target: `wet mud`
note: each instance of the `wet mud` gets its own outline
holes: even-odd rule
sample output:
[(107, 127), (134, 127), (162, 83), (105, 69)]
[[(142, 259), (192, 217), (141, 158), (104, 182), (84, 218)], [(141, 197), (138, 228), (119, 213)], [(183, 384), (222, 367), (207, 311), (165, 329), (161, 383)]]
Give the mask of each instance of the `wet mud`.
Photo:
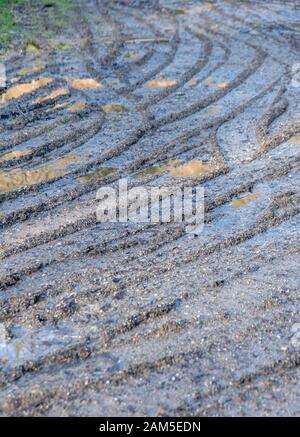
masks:
[[(31, 46), (2, 58), (7, 68), (7, 83), (0, 91), (0, 415), (4, 416), (90, 416), (277, 415), (299, 416), (300, 412), (300, 347), (295, 330), (299, 323), (300, 207), (299, 145), (300, 141), (300, 87), (291, 68), (300, 61), (300, 11), (298, 1), (137, 1), (73, 0), (76, 29), (72, 40), (49, 45)], [(205, 224), (201, 234), (188, 234), (182, 224), (97, 223), (96, 215), (96, 189), (108, 185), (115, 187), (120, 179), (126, 177), (130, 186), (205, 187)]]

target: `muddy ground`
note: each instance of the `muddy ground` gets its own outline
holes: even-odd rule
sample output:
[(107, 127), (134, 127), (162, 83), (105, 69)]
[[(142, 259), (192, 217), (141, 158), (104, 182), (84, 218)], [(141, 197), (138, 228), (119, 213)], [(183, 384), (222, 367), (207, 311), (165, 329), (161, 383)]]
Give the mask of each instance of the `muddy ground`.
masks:
[[(120, 1), (74, 0), (71, 21), (51, 44), (44, 40), (2, 54), (8, 80), (0, 95), (0, 193), (1, 201), (0, 408), (2, 416), (177, 415), (221, 416), (226, 415), (300, 415), (299, 210), (300, 79), (295, 66), (300, 60), (300, 6), (298, 1)], [(199, 235), (188, 234), (182, 224), (99, 223), (96, 219), (96, 188), (114, 184), (126, 177), (130, 185), (205, 186), (205, 227)]]

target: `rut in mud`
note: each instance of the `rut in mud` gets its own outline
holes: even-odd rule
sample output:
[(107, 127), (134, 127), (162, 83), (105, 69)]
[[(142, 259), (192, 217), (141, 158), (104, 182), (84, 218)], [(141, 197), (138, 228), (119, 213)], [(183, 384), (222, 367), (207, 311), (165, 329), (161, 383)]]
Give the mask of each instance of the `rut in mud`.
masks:
[[(0, 195), (1, 199), (0, 332), (0, 409), (2, 415), (299, 415), (299, 335), (295, 330), (299, 321), (299, 207), (300, 81), (292, 73), (300, 58), (300, 10), (298, 1), (144, 1), (120, 1), (74, 0), (77, 23), (71, 47), (27, 50), (7, 60), (7, 85), (0, 95)], [(121, 178), (127, 178), (131, 186), (152, 185), (203, 185), (205, 189), (205, 230), (197, 237), (187, 234), (181, 224), (101, 224), (96, 221), (96, 191), (100, 186), (113, 185)]]

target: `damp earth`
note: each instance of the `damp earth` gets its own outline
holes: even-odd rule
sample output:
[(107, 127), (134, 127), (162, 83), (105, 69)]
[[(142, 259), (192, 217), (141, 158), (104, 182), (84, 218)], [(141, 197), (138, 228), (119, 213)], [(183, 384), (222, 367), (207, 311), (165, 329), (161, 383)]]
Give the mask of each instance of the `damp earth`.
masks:
[[(297, 77), (293, 77), (292, 67), (299, 62), (300, 40), (300, 12), (295, 1), (149, 1), (63, 0), (70, 7), (61, 9), (62, 2), (53, 0), (50, 7), (38, 8), (35, 1), (25, 3), (34, 10), (35, 21), (19, 6), (14, 9), (18, 23), (25, 23), (27, 34), (1, 28), (1, 53), (0, 85), (0, 416), (300, 416), (299, 387), (299, 344), (296, 329), (300, 320), (299, 287), (300, 244), (299, 188), (300, 98)], [(115, 186), (126, 177), (129, 187), (203, 187), (205, 195), (205, 224), (200, 233), (189, 234), (182, 223), (99, 223), (96, 217), (98, 187)]]

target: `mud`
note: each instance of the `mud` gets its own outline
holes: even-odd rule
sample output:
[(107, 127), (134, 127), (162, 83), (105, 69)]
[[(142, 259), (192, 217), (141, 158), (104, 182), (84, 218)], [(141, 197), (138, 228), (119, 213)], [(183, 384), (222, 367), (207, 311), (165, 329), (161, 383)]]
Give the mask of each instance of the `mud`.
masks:
[[(299, 322), (299, 242), (299, 187), (300, 85), (292, 74), (292, 66), (300, 61), (299, 1), (135, 1), (74, 0), (74, 37), (70, 41), (26, 49), (2, 58), (7, 68), (7, 87), (0, 91), (0, 236), (0, 411), (2, 416), (179, 415), (299, 416), (300, 412), (300, 344), (296, 333)], [(203, 186), (205, 190), (205, 227), (198, 235), (187, 234), (182, 224), (99, 223), (96, 219), (96, 190), (105, 185), (115, 186), (120, 178), (127, 178), (130, 186)]]

